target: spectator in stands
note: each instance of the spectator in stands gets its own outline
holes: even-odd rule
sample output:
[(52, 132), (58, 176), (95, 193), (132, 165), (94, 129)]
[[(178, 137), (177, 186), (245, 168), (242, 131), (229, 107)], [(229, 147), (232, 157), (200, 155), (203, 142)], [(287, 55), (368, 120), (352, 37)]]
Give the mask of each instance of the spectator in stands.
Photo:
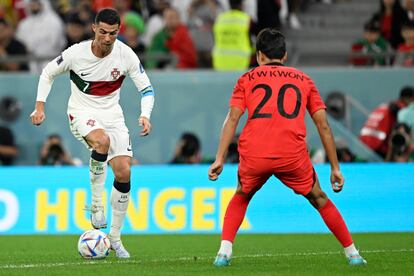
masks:
[(217, 0), (218, 5), (224, 10), (224, 11), (229, 9), (230, 8), (229, 4), (229, 0)]
[(145, 25), (146, 25), (144, 34), (143, 35), (142, 40), (146, 48), (150, 47), (151, 44), (155, 35), (164, 28), (164, 26), (163, 13), (165, 9), (170, 7), (169, 2), (166, 0), (153, 0), (147, 4), (151, 4), (148, 11), (150, 15), (149, 19), (147, 20)]
[(63, 145), (62, 140), (60, 135), (56, 134), (51, 134), (53, 135), (48, 136), (44, 142), (41, 149), (39, 159), (39, 164), (42, 165), (54, 166), (67, 165), (74, 165), (73, 161)]
[(8, 166), (13, 165), (14, 161), (17, 156), (18, 152), (17, 146), (15, 145), (15, 141), (13, 133), (9, 128), (2, 126), (0, 126), (0, 166)]
[(85, 28), (85, 34), (90, 37), (94, 37), (94, 33), (93, 33), (91, 25), (95, 22), (94, 21), (96, 14), (93, 9), (92, 6), (91, 2), (88, 0), (83, 0), (79, 1), (75, 9), (74, 8), (74, 12), (78, 14), (79, 17), (84, 24)]
[[(339, 163), (340, 162), (345, 163), (360, 162), (364, 162), (367, 160), (364, 160), (356, 155), (351, 149), (348, 145), (347, 141), (342, 138), (335, 138), (336, 150)], [(324, 150), (325, 149), (317, 149), (313, 156), (311, 155), (316, 161), (317, 157), (316, 154), (321, 154), (320, 150), (321, 151), (323, 151), (323, 156), (324, 160), (323, 164), (324, 163), (330, 162), (329, 161)]]
[(133, 0), (112, 0), (113, 5), (112, 3), (111, 7), (112, 6), (117, 10), (121, 17), (122, 18), (126, 13), (131, 11), (132, 5)]
[(403, 6), (406, 11), (408, 15), (408, 17), (410, 21), (414, 21), (414, 0), (405, 0)]
[(302, 26), (298, 18), (298, 14), (300, 10), (300, 8), (302, 4), (302, 0), (287, 0), (288, 8), (288, 14), (287, 21), (292, 29), (298, 30), (302, 28)]
[(398, 123), (393, 129), (390, 135), (388, 151), (386, 156), (385, 161), (392, 162), (410, 162), (410, 156), (412, 152), (412, 148), (413, 142), (411, 132), (411, 128), (407, 125), (403, 123)]
[(380, 26), (378, 21), (368, 21), (364, 26), (364, 31), (363, 38), (359, 40), (352, 45), (351, 56), (351, 64), (358, 66), (383, 66), (389, 64), (390, 60), (389, 56), (391, 52), (389, 43), (381, 35)]
[(399, 0), (380, 0), (380, 10), (373, 15), (372, 20), (380, 22), (382, 36), (388, 40), (393, 48), (396, 49), (403, 41), (401, 34), (401, 26), (409, 20), (407, 12), (403, 9), (401, 5)]
[(338, 161), (344, 163), (349, 163), (354, 162), (356, 161), (356, 157), (355, 155), (348, 147), (344, 146), (345, 147), (337, 147), (337, 151)]
[[(414, 97), (413, 98), (410, 104), (404, 108), (401, 109), (398, 113), (398, 122), (400, 123), (404, 123), (411, 128), (412, 133), (410, 134), (414, 135), (413, 130), (414, 132)], [(414, 88), (412, 87), (408, 87), (405, 89), (411, 89), (414, 96), (414, 94)]]
[(13, 27), (16, 26), (19, 18), (19, 15), (16, 8), (16, 2), (18, 1), (0, 1), (0, 17), (3, 18), (10, 23)]
[[(26, 47), (20, 42), (14, 38), (14, 32), (12, 26), (4, 19), (0, 17), (0, 57), (6, 57), (4, 58), (15, 56), (23, 56), (27, 55)], [(26, 63), (22, 63), (10, 61), (6, 62), (0, 62), (0, 71), (27, 71), (28, 67)]]
[(192, 1), (193, 0), (169, 0), (169, 2), (172, 8), (174, 8), (178, 12), (181, 19), (183, 23), (187, 25), (188, 21), (188, 12), (190, 8)]
[(194, 42), (198, 57), (199, 67), (203, 67), (206, 68), (211, 67), (211, 50), (213, 47), (214, 42), (212, 29), (213, 29), (214, 22), (219, 12), (219, 7), (215, 0), (193, 0), (189, 8), (188, 15), (188, 24), (187, 24)]
[(389, 141), (390, 135), (397, 122), (397, 115), (400, 109), (405, 107), (414, 100), (414, 89), (411, 87), (403, 87), (400, 92), (400, 96), (398, 100), (378, 106), (369, 116), (360, 133), (360, 140), (370, 148), (382, 157), (385, 158), (389, 149)]
[[(243, 0), (243, 11), (247, 13), (250, 17), (252, 22), (255, 22), (255, 27), (257, 27), (257, 9), (258, 3), (256, 3), (260, 1), (254, 0)], [(257, 35), (260, 30), (255, 30), (257, 31), (253, 34)]]
[[(33, 54), (36, 58), (49, 58), (52, 56), (57, 56), (63, 49), (66, 43), (63, 21), (59, 17), (52, 9), (48, 0), (29, 0), (28, 5), (29, 13), (27, 17), (20, 21), (16, 34), (17, 39), (25, 44), (29, 53)], [(30, 62), (30, 71), (39, 73), (48, 61), (42, 61), (40, 62)]]
[(88, 39), (91, 37), (85, 33), (85, 22), (81, 20), (78, 14), (79, 13), (70, 12), (72, 13), (67, 14), (65, 22), (66, 24), (65, 29), (66, 27), (66, 37), (67, 43), (65, 47), (66, 49), (74, 44), (75, 44)]
[(199, 138), (194, 134), (190, 132), (186, 132), (182, 134), (182, 135), (176, 146), (174, 156), (170, 163), (175, 164), (197, 164), (201, 162), (201, 147)]
[(92, 8), (97, 12), (98, 11), (104, 8), (108, 7), (112, 7), (114, 0), (97, 0), (89, 1), (91, 0), (87, 0), (82, 2), (92, 2), (93, 4)]
[(246, 70), (250, 64), (252, 53), (253, 53), (250, 38), (250, 28), (252, 24), (250, 16), (246, 13), (242, 11), (242, 0), (230, 0), (230, 10), (220, 14), (217, 18), (213, 27), (214, 33), (214, 38), (215, 42), (212, 53), (213, 61), (213, 68), (220, 71), (227, 70)]
[(398, 48), (397, 55), (394, 64), (395, 65), (399, 66), (412, 67), (414, 66), (414, 20), (403, 25), (402, 28), (401, 32), (404, 39), (404, 43), (400, 44)]
[[(178, 12), (172, 8), (168, 8), (164, 10), (164, 16), (165, 26), (154, 38), (148, 52), (151, 54), (164, 54), (169, 53), (175, 55), (178, 61), (175, 67), (179, 69), (186, 69), (195, 68), (197, 65), (197, 59), (195, 47), (187, 28), (181, 21)], [(153, 68), (154, 64), (148, 61), (145, 65), (149, 68)], [(158, 64), (156, 68), (161, 68), (165, 65)]]
[(123, 22), (123, 34), (119, 38), (130, 47), (138, 55), (142, 55), (145, 51), (145, 46), (141, 40), (141, 36), (144, 31), (144, 21), (138, 13), (130, 11), (124, 14), (122, 22)]
[(71, 0), (54, 0), (56, 1), (51, 1), (51, 5), (52, 7), (63, 20), (67, 15), (67, 14), (71, 12), (72, 5)]
[(257, 21), (258, 29), (261, 30), (265, 28), (273, 28), (280, 29), (281, 25), (279, 14), (281, 6), (281, 4), (279, 1), (271, 0), (262, 0), (257, 2)]

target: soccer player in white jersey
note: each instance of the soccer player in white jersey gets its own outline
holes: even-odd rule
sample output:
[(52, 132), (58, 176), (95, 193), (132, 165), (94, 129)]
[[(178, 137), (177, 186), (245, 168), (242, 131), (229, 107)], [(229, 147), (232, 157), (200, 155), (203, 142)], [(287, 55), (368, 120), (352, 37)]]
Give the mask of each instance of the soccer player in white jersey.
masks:
[(107, 226), (102, 199), (108, 161), (111, 166), (115, 176), (110, 200), (112, 208), (112, 222), (109, 235), (111, 246), (118, 258), (130, 258), (129, 254), (121, 242), (120, 233), (123, 224), (129, 201), (130, 181), (130, 171), (132, 152), (128, 130), (125, 124), (122, 110), (119, 104), (120, 89), (125, 76), (129, 75), (141, 93), (141, 114), (138, 120), (141, 127), (141, 136), (147, 136), (151, 130), (150, 117), (154, 103), (154, 93), (150, 82), (136, 54), (127, 46), (117, 39), (120, 26), (120, 16), (115, 10), (107, 8), (99, 12), (92, 27), (95, 34), (94, 39), (76, 44), (63, 51), (61, 55), (49, 63), (43, 70), (39, 80), (35, 109), (31, 115), (31, 120), (34, 125), (40, 125), (45, 119), (44, 106), (54, 80), (59, 74), (70, 71), (71, 93), (67, 111), (71, 130), (75, 137), (81, 141), (92, 151), (90, 161), (90, 178), (92, 194), (91, 219), (92, 226), (97, 229), (103, 228)]

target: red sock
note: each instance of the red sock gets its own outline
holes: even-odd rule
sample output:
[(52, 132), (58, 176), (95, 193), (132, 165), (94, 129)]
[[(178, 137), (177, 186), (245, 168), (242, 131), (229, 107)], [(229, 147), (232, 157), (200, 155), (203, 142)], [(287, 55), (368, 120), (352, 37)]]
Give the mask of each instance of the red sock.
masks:
[(346, 225), (340, 213), (334, 204), (328, 199), (327, 203), (323, 207), (318, 210), (325, 223), (330, 230), (335, 236), (344, 248), (350, 246), (353, 242), (352, 238)]
[(249, 204), (249, 199), (239, 194), (235, 194), (230, 201), (227, 208), (224, 219), (222, 235), (222, 240), (227, 240), (233, 243), (234, 239), (239, 228), (244, 218), (248, 204)]

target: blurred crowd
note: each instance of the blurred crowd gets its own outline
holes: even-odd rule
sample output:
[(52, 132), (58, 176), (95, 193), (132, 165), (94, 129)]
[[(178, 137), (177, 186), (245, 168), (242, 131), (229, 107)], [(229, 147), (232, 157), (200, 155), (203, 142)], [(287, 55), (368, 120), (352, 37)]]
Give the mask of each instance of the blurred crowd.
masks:
[[(306, 7), (314, 2), (335, 3), (331, 0), (160, 0), (0, 0), (0, 71), (30, 71), (36, 73), (40, 73), (46, 61), (58, 55), (61, 51), (74, 44), (93, 37), (91, 26), (97, 11), (104, 7), (112, 7), (118, 10), (123, 18), (119, 39), (130, 46), (138, 55), (148, 69), (178, 68), (176, 69), (213, 68), (217, 70), (243, 70), (255, 65), (254, 51), (253, 46), (255, 37), (260, 30), (266, 27), (294, 30), (301, 29), (300, 14), (306, 11)], [(362, 37), (353, 43), (351, 49), (350, 64), (357, 66), (414, 66), (414, 0), (378, 0), (378, 10), (374, 12), (363, 27)], [(225, 22), (243, 22), (238, 26), (229, 27)], [(229, 59), (229, 53), (239, 51), (237, 58)], [(25, 57), (30, 56), (29, 63)], [(221, 64), (229, 64), (226, 68)], [(2, 61), (2, 56), (8, 60)]]
[[(404, 86), (400, 89), (398, 98), (382, 103), (373, 109), (368, 115), (365, 122), (357, 135), (360, 142), (378, 156), (378, 160), (382, 160), (386, 162), (414, 162), (414, 86)], [(330, 92), (325, 100), (328, 114), (339, 122), (343, 122), (349, 109), (349, 99), (343, 92), (337, 91)], [(341, 162), (367, 162), (364, 158), (358, 155), (358, 149), (353, 151), (347, 142), (353, 142), (340, 136), (335, 138), (338, 160)], [(310, 148), (309, 150), (313, 163), (327, 163), (325, 152), (319, 148)]]
[(406, 86), (401, 89), (398, 99), (380, 105), (372, 111), (360, 132), (360, 140), (367, 146), (374, 151), (386, 161), (393, 162), (405, 162), (414, 161), (414, 143), (413, 139), (414, 119), (414, 87)]
[[(301, 24), (297, 14), (309, 3), (315, 0), (148, 0), (0, 0), (0, 71), (29, 71), (39, 73), (47, 61), (56, 56), (63, 50), (74, 44), (93, 37), (91, 26), (97, 11), (104, 7), (112, 7), (118, 10), (122, 17), (122, 23), (119, 38), (136, 52), (147, 68), (176, 68), (181, 69), (204, 68), (214, 68), (218, 70), (234, 70), (245, 69), (255, 64), (253, 45), (255, 35), (263, 28), (267, 27), (301, 29)], [(241, 57), (232, 64), (236, 64), (229, 68), (222, 68), (220, 64), (233, 62), (225, 59), (223, 52), (236, 51), (242, 49)], [(226, 22), (240, 20), (236, 25), (230, 26)], [(233, 41), (226, 39), (230, 32)], [(329, 0), (321, 0), (326, 3), (333, 2)], [(26, 55), (30, 56), (30, 62), (27, 61)], [(7, 57), (3, 62), (1, 58)]]
[(414, 0), (379, 0), (379, 5), (378, 9), (366, 23), (363, 27), (363, 37), (352, 44), (350, 63), (357, 66), (388, 66), (393, 65), (395, 66), (414, 67)]

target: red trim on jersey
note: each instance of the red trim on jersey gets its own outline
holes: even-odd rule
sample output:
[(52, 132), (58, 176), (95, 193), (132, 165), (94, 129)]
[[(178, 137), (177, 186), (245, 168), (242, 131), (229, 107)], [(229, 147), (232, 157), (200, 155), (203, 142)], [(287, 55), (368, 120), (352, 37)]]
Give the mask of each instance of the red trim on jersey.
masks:
[(121, 86), (125, 77), (126, 76), (122, 75), (115, 81), (97, 81), (91, 82), (90, 93), (89, 92), (90, 95), (99, 96), (105, 96), (110, 94), (119, 89)]

